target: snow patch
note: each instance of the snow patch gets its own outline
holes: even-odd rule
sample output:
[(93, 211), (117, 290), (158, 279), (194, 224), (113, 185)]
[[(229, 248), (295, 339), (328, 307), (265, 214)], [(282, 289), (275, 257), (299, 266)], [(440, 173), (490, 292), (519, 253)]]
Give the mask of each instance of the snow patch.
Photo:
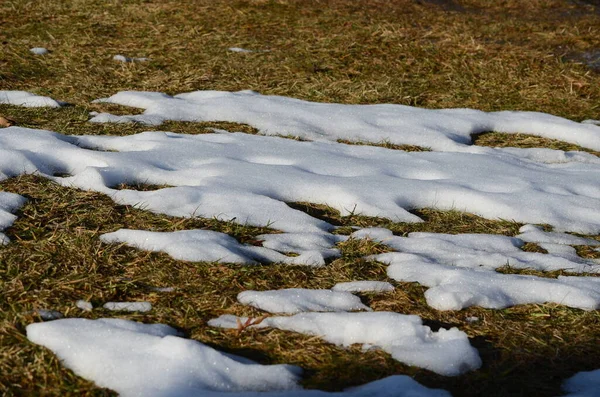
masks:
[(292, 288), (288, 289), (262, 291), (254, 291), (250, 290), (239, 293), (237, 297), (238, 301), (243, 304), (252, 306), (271, 313), (281, 313), (292, 314), (311, 311), (322, 312), (332, 312), (361, 310), (372, 311), (369, 307), (362, 304), (360, 298), (348, 292), (342, 292), (327, 290), (314, 290), (306, 289)]
[(144, 250), (156, 252), (164, 252), (173, 258), (179, 260), (197, 262), (215, 262), (245, 264), (272, 263), (282, 263), (298, 265), (321, 266), (325, 264), (323, 256), (317, 251), (307, 251), (296, 257), (289, 257), (278, 252), (267, 248), (240, 244), (235, 238), (223, 233), (207, 230), (188, 230), (172, 232), (155, 232), (140, 230), (121, 229), (114, 232), (101, 235), (100, 239), (106, 243), (123, 243)]
[(31, 52), (36, 55), (45, 55), (49, 53), (49, 52), (46, 48), (40, 47), (33, 47), (35, 48), (31, 48), (30, 51)]
[(351, 282), (344, 282), (338, 283), (332, 287), (332, 291), (359, 292), (389, 292), (394, 291), (393, 285), (387, 282), (375, 281), (353, 281)]
[[(160, 93), (128, 91), (123, 91), (101, 101), (145, 109), (144, 114), (136, 116), (115, 116), (111, 121), (124, 120), (153, 125), (157, 125), (167, 120), (188, 121), (224, 121), (248, 124), (257, 128), (265, 135), (290, 135), (312, 140), (339, 140), (360, 141), (377, 143), (385, 141), (395, 144), (404, 144), (428, 147), (440, 151), (464, 151), (472, 142), (471, 135), (489, 131), (530, 134), (569, 142), (600, 151), (600, 129), (595, 125), (578, 123), (544, 113), (507, 111), (488, 113), (471, 109), (448, 109), (432, 110), (392, 104), (364, 105), (351, 105), (311, 102), (280, 96), (270, 96), (247, 92), (199, 91), (181, 94), (171, 97)], [(93, 118), (91, 122), (107, 122), (107, 119)], [(495, 150), (478, 148), (489, 153)]]
[(577, 373), (572, 377), (566, 380), (563, 384), (563, 390), (569, 393), (564, 397), (597, 397), (600, 390), (600, 369), (597, 370)]
[(600, 277), (572, 277), (560, 276), (556, 279), (531, 276), (498, 273), (492, 270), (464, 268), (436, 263), (413, 254), (399, 253), (387, 253), (373, 257), (378, 261), (389, 264), (387, 273), (389, 277), (398, 281), (417, 282), (430, 288), (424, 294), (429, 306), (439, 310), (458, 310), (472, 306), (498, 309), (520, 304), (543, 303), (554, 303), (586, 310), (595, 310), (600, 308)]
[(66, 104), (63, 102), (57, 101), (49, 97), (36, 95), (25, 91), (12, 91), (0, 90), (0, 104), (6, 104), (27, 107), (50, 107), (57, 108)]
[[(600, 273), (600, 265), (591, 260), (584, 259), (571, 252), (549, 246), (551, 252), (547, 254), (525, 252), (520, 249), (524, 243), (521, 239), (499, 235), (479, 234), (459, 234), (455, 235), (436, 233), (409, 233), (407, 237), (394, 236), (390, 230), (379, 228), (357, 230), (350, 236), (354, 238), (369, 238), (402, 253), (398, 258), (405, 258), (407, 254), (415, 255), (422, 261), (444, 265), (450, 265), (462, 268), (487, 269), (495, 269), (506, 266), (521, 269), (532, 269), (544, 271), (567, 270), (574, 273)], [(374, 256), (378, 260), (385, 258), (393, 258), (397, 254), (385, 254)]]
[(150, 60), (150, 58), (142, 57), (128, 57), (121, 55), (114, 55), (113, 60), (120, 62), (126, 63), (139, 62), (145, 62)]
[(147, 312), (151, 310), (152, 306), (150, 302), (106, 302), (103, 306), (103, 308), (114, 311), (140, 312)]
[[(456, 376), (468, 371), (475, 370), (482, 365), (476, 349), (470, 346), (467, 335), (455, 328), (449, 330), (441, 329), (437, 332), (432, 332), (430, 328), (423, 325), (420, 317), (413, 315), (404, 315), (391, 312), (359, 312), (357, 313), (302, 313), (287, 317), (267, 317), (260, 324), (251, 326), (261, 328), (268, 327), (297, 332), (309, 335), (316, 335), (333, 344), (344, 346), (360, 343), (367, 349), (375, 347), (380, 348), (392, 355), (394, 359), (407, 364), (424, 368), (445, 376)], [(238, 317), (232, 315), (223, 315), (208, 322), (211, 326), (236, 329)], [(243, 323), (248, 319), (240, 318)]]

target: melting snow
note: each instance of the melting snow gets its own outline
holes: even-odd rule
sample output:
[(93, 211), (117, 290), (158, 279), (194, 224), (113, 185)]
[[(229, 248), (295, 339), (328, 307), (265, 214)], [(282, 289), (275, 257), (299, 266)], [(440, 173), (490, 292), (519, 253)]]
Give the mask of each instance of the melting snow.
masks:
[(57, 108), (66, 104), (63, 102), (57, 101), (49, 97), (36, 95), (25, 91), (10, 91), (0, 90), (0, 104), (6, 104), (27, 107), (53, 107)]
[(534, 225), (525, 225), (518, 230), (522, 233), (516, 236), (516, 237), (526, 242), (542, 243), (546, 243), (564, 245), (579, 245), (600, 246), (600, 241), (588, 238), (584, 238), (565, 233), (549, 232), (545, 232), (542, 227)]
[(40, 47), (35, 47), (30, 49), (30, 52), (37, 55), (45, 55), (49, 53), (49, 52), (46, 48)]
[[(358, 343), (363, 344), (365, 348), (378, 347), (391, 354), (393, 358), (406, 364), (421, 367), (446, 376), (454, 376), (481, 367), (481, 362), (477, 350), (470, 345), (467, 335), (455, 328), (448, 330), (442, 329), (433, 333), (429, 327), (423, 325), (420, 317), (413, 315), (405, 315), (389, 312), (359, 312), (357, 313), (302, 313), (287, 317), (267, 317), (259, 324), (252, 327), (270, 327), (312, 335), (316, 335), (331, 343), (346, 346)], [(223, 315), (208, 322), (211, 326), (237, 329), (237, 316)], [(243, 324), (248, 318), (240, 318)]]
[(245, 358), (217, 351), (199, 342), (181, 338), (176, 330), (163, 324), (145, 324), (119, 319), (66, 319), (43, 323), (27, 325), (27, 337), (34, 343), (42, 345), (52, 350), (66, 366), (80, 376), (93, 381), (98, 385), (114, 390), (124, 397), (134, 396), (163, 397), (173, 396), (242, 397), (324, 397), (332, 396), (369, 397), (376, 395), (383, 397), (450, 397), (446, 391), (428, 389), (406, 376), (393, 376), (339, 393), (329, 393), (316, 390), (302, 390), (297, 383), (301, 372), (300, 368), (289, 365), (260, 365)]
[(429, 306), (439, 310), (458, 310), (475, 305), (487, 308), (502, 308), (519, 304), (540, 303), (550, 302), (587, 310), (594, 310), (600, 308), (600, 277), (572, 277), (560, 276), (556, 279), (531, 276), (497, 273), (492, 270), (465, 268), (435, 263), (425, 258), (413, 254), (399, 253), (387, 253), (374, 257), (379, 261), (390, 264), (388, 268), (388, 276), (398, 281), (417, 282), (430, 288), (424, 293)]
[(92, 303), (84, 300), (80, 300), (76, 301), (76, 307), (80, 309), (85, 311), (89, 311), (93, 310), (93, 306)]
[(270, 263), (275, 262), (300, 265), (321, 266), (325, 264), (324, 257), (317, 251), (307, 251), (296, 257), (289, 257), (268, 248), (245, 245), (240, 244), (235, 238), (223, 233), (207, 230), (190, 230), (171, 232), (154, 232), (139, 230), (121, 229), (115, 232), (102, 235), (101, 240), (107, 243), (123, 242), (140, 249), (158, 252), (165, 252), (175, 259), (180, 260), (197, 262), (201, 261), (245, 264)]
[(352, 282), (346, 282), (338, 283), (332, 287), (333, 291), (360, 292), (389, 292), (394, 291), (393, 285), (387, 282), (373, 281), (354, 281)]
[(132, 121), (152, 125), (158, 125), (167, 120), (192, 121), (225, 121), (249, 124), (259, 129), (265, 135), (291, 135), (312, 140), (331, 140), (344, 139), (354, 141), (378, 142), (387, 141), (396, 144), (405, 144), (429, 147), (435, 150), (461, 151), (471, 144), (471, 135), (491, 131), (511, 133), (524, 133), (562, 140), (600, 151), (600, 131), (595, 125), (578, 123), (544, 113), (507, 111), (490, 113), (469, 109), (450, 109), (432, 110), (392, 104), (370, 105), (348, 105), (309, 102), (287, 97), (261, 95), (252, 91), (229, 92), (215, 91), (199, 91), (181, 94), (172, 97), (162, 93), (125, 91), (99, 101), (146, 109), (142, 115), (120, 116), (101, 114), (93, 118), (92, 122), (127, 122)]
[[(468, 211), (489, 218), (501, 218), (527, 222), (553, 224), (557, 229), (589, 233), (600, 233), (600, 186), (597, 182), (600, 165), (577, 163), (551, 165), (526, 162), (510, 157), (457, 153), (408, 153), (379, 148), (318, 142), (299, 142), (280, 138), (256, 136), (239, 133), (225, 134), (186, 135), (164, 132), (149, 132), (123, 137), (91, 136), (79, 137), (9, 126), (1, 131), (0, 144), (11, 160), (8, 170), (0, 169), (4, 174), (34, 173), (50, 176), (55, 173), (71, 173), (71, 177), (53, 179), (64, 185), (94, 190), (108, 194), (118, 203), (136, 205), (145, 209), (170, 215), (215, 217), (244, 224), (267, 226), (288, 232), (312, 233), (332, 230), (332, 226), (288, 206), (284, 202), (309, 202), (328, 205), (346, 215), (351, 213), (385, 217), (396, 221), (419, 222), (419, 218), (407, 211), (416, 208), (458, 209)], [(144, 183), (176, 186), (154, 191), (119, 190), (111, 188), (122, 183)], [(94, 151), (90, 148), (120, 152)]]
[[(26, 202), (25, 198), (19, 195), (7, 192), (0, 191), (0, 241), (0, 245), (7, 244), (9, 241), (8, 237), (3, 233), (1, 231), (12, 225), (17, 218), (12, 212), (16, 211), (19, 208)], [(0, 157), (0, 180), (4, 179), (1, 168), (3, 163), (2, 158)], [(0, 156), (2, 155), (2, 149), (0, 149)]]
[(563, 384), (563, 390), (569, 393), (565, 397), (596, 397), (599, 395), (600, 387), (600, 368), (599, 370), (584, 372), (580, 372), (568, 379)]
[(113, 60), (125, 63), (138, 62), (143, 62), (148, 61), (151, 59), (144, 57), (128, 57), (121, 55), (114, 55)]
[(114, 311), (142, 312), (146, 312), (151, 311), (152, 307), (151, 303), (147, 302), (106, 302), (103, 306), (103, 308)]
[(240, 303), (258, 308), (271, 313), (281, 313), (292, 314), (309, 311), (324, 312), (332, 312), (362, 310), (372, 311), (370, 308), (361, 303), (360, 298), (348, 292), (341, 292), (329, 290), (314, 290), (306, 289), (293, 288), (287, 289), (264, 291), (254, 291), (250, 290), (239, 293), (237, 298)]
[[(407, 258), (406, 254), (412, 254), (418, 256), (422, 261), (459, 267), (494, 269), (506, 266), (521, 269), (532, 269), (544, 271), (566, 270), (576, 273), (600, 273), (600, 265), (591, 260), (586, 260), (561, 249), (557, 249), (553, 254), (546, 254), (522, 251), (523, 241), (518, 238), (499, 235), (479, 234), (460, 234), (454, 235), (438, 233), (411, 233), (406, 237), (394, 236), (390, 230), (379, 228), (363, 229), (353, 233), (351, 237), (358, 238), (366, 237), (379, 242), (402, 253), (381, 254), (373, 258), (384, 261), (397, 255), (401, 258)], [(552, 250), (555, 246), (547, 246)]]

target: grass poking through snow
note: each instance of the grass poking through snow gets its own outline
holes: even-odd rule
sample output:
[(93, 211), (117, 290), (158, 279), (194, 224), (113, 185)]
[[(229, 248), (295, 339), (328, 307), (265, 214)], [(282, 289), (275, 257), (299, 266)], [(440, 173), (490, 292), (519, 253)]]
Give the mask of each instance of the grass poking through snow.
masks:
[[(166, 123), (157, 128), (134, 124), (88, 124), (89, 111), (133, 114), (140, 110), (89, 102), (122, 90), (151, 90), (172, 94), (195, 90), (255, 90), (265, 94), (284, 95), (314, 101), (350, 103), (395, 103), (433, 108), (468, 107), (484, 110), (529, 110), (546, 112), (576, 120), (600, 119), (600, 74), (585, 65), (586, 54), (600, 49), (600, 8), (590, 3), (561, 0), (512, 1), (412, 1), (344, 0), (309, 2), (300, 0), (180, 1), (102, 0), (91, 6), (83, 1), (41, 1), (7, 0), (0, 3), (0, 89), (27, 90), (73, 104), (62, 109), (27, 109), (0, 104), (0, 113), (22, 127), (47, 129), (66, 134), (128, 135), (152, 129), (197, 134), (219, 129), (257, 133), (251, 126), (228, 123)], [(340, 245), (342, 256), (321, 269), (286, 266), (235, 266), (175, 261), (166, 255), (100, 243), (100, 234), (126, 228), (166, 231), (203, 228), (225, 232), (245, 243), (270, 230), (207, 219), (175, 219), (116, 204), (104, 195), (64, 188), (32, 175), (0, 181), (0, 189), (24, 195), (29, 199), (14, 225), (6, 231), (12, 242), (0, 248), (0, 395), (113, 395), (66, 370), (50, 351), (26, 341), (24, 327), (39, 319), (36, 309), (55, 309), (67, 316), (92, 318), (117, 316), (145, 322), (162, 322), (181, 328), (189, 337), (264, 363), (293, 363), (306, 369), (305, 387), (337, 390), (395, 374), (408, 374), (426, 386), (445, 388), (457, 396), (559, 395), (561, 381), (578, 371), (597, 369), (600, 352), (600, 312), (586, 312), (557, 305), (524, 305), (502, 310), (472, 308), (441, 313), (425, 305), (424, 288), (414, 283), (395, 283), (396, 292), (361, 296), (373, 309), (418, 314), (432, 327), (457, 326), (469, 335), (482, 356), (484, 368), (452, 379), (398, 363), (380, 350), (364, 353), (357, 347), (342, 349), (313, 338), (276, 330), (249, 330), (239, 333), (207, 327), (206, 321), (225, 313), (259, 317), (260, 311), (236, 303), (236, 294), (246, 289), (331, 288), (336, 282), (363, 279), (387, 281), (385, 265), (361, 259), (364, 255), (385, 252), (384, 245), (354, 239)], [(341, 227), (337, 232), (348, 235), (354, 226), (385, 226), (399, 236), (412, 232), (517, 234), (520, 224), (507, 220), (489, 220), (457, 211), (415, 210), (425, 223), (405, 224), (354, 214), (344, 218), (330, 208), (306, 203), (292, 203), (288, 205)], [(543, 147), (564, 150), (583, 150), (573, 145), (528, 136), (492, 133), (475, 136), (475, 144), (488, 146)], [(88, 299), (98, 306), (107, 301), (151, 301), (154, 310), (146, 314), (116, 314), (99, 308), (87, 313), (73, 306), (76, 299)], [(150, 57), (150, 62), (122, 64), (111, 59), (115, 55)], [(581, 246), (577, 253), (586, 258), (600, 258), (600, 252)], [(51, 54), (37, 57), (28, 51), (35, 46), (47, 46)], [(232, 53), (228, 47), (241, 47), (269, 52)], [(423, 148), (390, 146), (384, 142), (382, 147), (415, 151)], [(152, 287), (174, 287), (173, 292), (158, 292)], [(539, 252), (539, 247), (530, 243), (525, 250)]]

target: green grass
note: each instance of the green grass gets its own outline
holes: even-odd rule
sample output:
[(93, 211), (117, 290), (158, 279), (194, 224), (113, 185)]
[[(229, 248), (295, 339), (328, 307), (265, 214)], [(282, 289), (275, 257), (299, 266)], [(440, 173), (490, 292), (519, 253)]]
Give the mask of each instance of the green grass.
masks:
[[(554, 305), (524, 305), (502, 310), (471, 308), (443, 313), (426, 306), (421, 285), (387, 280), (385, 265), (364, 260), (363, 256), (387, 251), (387, 247), (368, 241), (351, 240), (339, 245), (343, 256), (318, 269), (280, 265), (242, 266), (175, 261), (164, 254), (144, 252), (120, 245), (101, 244), (99, 235), (122, 228), (168, 231), (202, 228), (228, 233), (244, 243), (254, 244), (256, 235), (274, 231), (214, 220), (171, 218), (116, 204), (104, 195), (61, 187), (33, 175), (0, 181), (0, 189), (24, 195), (29, 199), (14, 225), (6, 231), (12, 242), (0, 249), (0, 395), (107, 395), (111, 394), (65, 369), (51, 352), (26, 340), (24, 326), (40, 320), (33, 310), (44, 308), (57, 310), (69, 317), (95, 318), (116, 315), (101, 308), (87, 313), (75, 308), (74, 301), (85, 298), (97, 304), (112, 300), (148, 300), (154, 305), (151, 313), (118, 315), (142, 322), (161, 322), (181, 328), (190, 338), (267, 363), (294, 363), (306, 369), (305, 387), (337, 390), (395, 374), (408, 374), (426, 386), (445, 388), (457, 396), (559, 396), (561, 381), (579, 371), (597, 369), (600, 352), (600, 314)], [(395, 103), (433, 108), (468, 107), (484, 110), (529, 110), (546, 112), (576, 120), (600, 119), (600, 75), (577, 61), (586, 52), (600, 49), (600, 8), (581, 2), (563, 0), (366, 1), (243, 1), (105, 0), (97, 2), (47, 0), (43, 1), (6, 0), (0, 3), (0, 89), (28, 90), (73, 104), (62, 109), (28, 109), (0, 104), (0, 113), (23, 127), (48, 129), (66, 134), (128, 135), (154, 129), (194, 134), (211, 132), (213, 128), (256, 133), (251, 126), (220, 122), (202, 123), (169, 122), (160, 126), (88, 124), (90, 110), (129, 114), (140, 110), (89, 102), (122, 90), (153, 90), (172, 94), (194, 90), (252, 90), (316, 101), (350, 103)], [(236, 303), (236, 294), (246, 289), (329, 288), (337, 282), (359, 279), (391, 281), (397, 287), (393, 293), (361, 296), (373, 309), (420, 315), (431, 327), (457, 326), (468, 334), (484, 361), (483, 369), (451, 379), (396, 362), (383, 352), (339, 348), (311, 337), (275, 330), (248, 330), (240, 334), (208, 327), (205, 322), (224, 313), (260, 317), (260, 311)], [(287, 203), (293, 207), (342, 227), (337, 232), (349, 235), (352, 226), (385, 226), (399, 236), (415, 231), (516, 235), (521, 225), (510, 220), (489, 220), (458, 211), (414, 210), (426, 222), (409, 225), (356, 214), (344, 218), (330, 208), (309, 203)], [(528, 136), (492, 133), (475, 136), (476, 144), (489, 146), (546, 147), (564, 150), (583, 150), (572, 145)], [(115, 54), (151, 57), (151, 63), (122, 64), (111, 60)], [(40, 45), (53, 51), (46, 57), (35, 56), (27, 50)], [(233, 46), (271, 51), (243, 54), (226, 51)], [(591, 247), (580, 247), (580, 256), (600, 258)], [(397, 147), (382, 141), (384, 147), (399, 150), (424, 150), (416, 147)], [(155, 287), (176, 287), (173, 292), (154, 292)], [(540, 248), (531, 243), (523, 249), (540, 252)], [(466, 322), (468, 316), (479, 316), (480, 322)]]

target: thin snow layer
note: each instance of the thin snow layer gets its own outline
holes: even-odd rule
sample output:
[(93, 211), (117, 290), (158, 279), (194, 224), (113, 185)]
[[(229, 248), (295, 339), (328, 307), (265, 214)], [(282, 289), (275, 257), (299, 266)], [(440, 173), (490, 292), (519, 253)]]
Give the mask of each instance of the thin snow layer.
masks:
[(280, 313), (293, 314), (312, 311), (319, 312), (333, 312), (363, 310), (370, 311), (372, 310), (361, 302), (360, 298), (348, 292), (344, 292), (328, 290), (314, 290), (306, 289), (293, 288), (288, 289), (261, 291), (254, 291), (250, 290), (239, 293), (237, 297), (238, 301), (243, 304), (252, 306), (271, 313)]
[(160, 324), (145, 324), (119, 319), (67, 319), (43, 323), (32, 324), (27, 327), (27, 336), (32, 342), (49, 348), (61, 359), (64, 364), (78, 375), (117, 392), (123, 397), (136, 396), (161, 397), (191, 397), (201, 395), (207, 397), (322, 397), (337, 396), (360, 397), (449, 397), (450, 393), (440, 390), (428, 389), (407, 376), (393, 376), (342, 392), (330, 393), (314, 390), (303, 390), (297, 384), (300, 369), (289, 365), (261, 365), (244, 358), (217, 351), (197, 341), (180, 338), (176, 330), (168, 326)]
[(492, 270), (464, 268), (436, 263), (424, 257), (406, 253), (387, 253), (374, 256), (376, 260), (390, 265), (387, 272), (389, 277), (398, 281), (417, 282), (430, 288), (424, 294), (429, 306), (439, 310), (458, 310), (472, 306), (478, 306), (497, 309), (521, 304), (542, 303), (549, 302), (586, 310), (600, 309), (600, 277), (570, 277), (560, 276), (556, 279), (531, 276), (498, 273)]
[[(395, 221), (420, 222), (408, 209), (432, 207), (443, 210), (452, 209), (468, 211), (489, 218), (513, 219), (520, 222), (552, 224), (558, 230), (595, 234), (600, 232), (600, 186), (597, 182), (600, 165), (579, 163), (555, 164), (539, 164), (508, 157), (459, 153), (409, 153), (374, 147), (354, 146), (323, 142), (304, 142), (238, 133), (222, 134), (187, 135), (156, 131), (121, 137), (95, 136), (66, 136), (46, 131), (9, 127), (0, 133), (0, 145), (3, 149), (0, 159), (0, 172), (13, 175), (37, 172), (48, 177), (56, 173), (71, 173), (70, 177), (52, 178), (61, 184), (107, 193), (118, 203), (134, 205), (155, 212), (176, 216), (202, 216), (235, 221), (242, 224), (270, 227), (292, 233), (321, 233), (332, 230), (332, 226), (288, 206), (284, 202), (308, 202), (328, 205), (346, 215), (351, 213), (385, 217)], [(154, 191), (116, 190), (112, 188), (122, 183), (134, 183), (175, 186)]]
[(64, 103), (55, 100), (49, 97), (36, 95), (25, 91), (12, 91), (0, 90), (0, 104), (16, 105), (26, 107), (52, 107), (56, 108), (62, 106)]
[[(525, 243), (518, 238), (499, 235), (479, 234), (457, 234), (425, 233), (421, 232), (411, 233), (406, 237), (394, 236), (390, 230), (381, 228), (369, 228), (354, 232), (351, 236), (355, 238), (370, 238), (404, 254), (403, 258), (408, 254), (415, 256), (421, 261), (443, 265), (451, 265), (463, 268), (472, 268), (495, 269), (506, 266), (522, 269), (533, 269), (541, 271), (567, 270), (574, 273), (600, 273), (600, 264), (578, 257), (572, 247), (552, 245), (546, 245), (549, 249), (549, 254), (526, 252), (519, 249)], [(376, 259), (387, 258), (386, 254), (375, 256)]]
[(94, 381), (97, 385), (115, 390), (123, 396), (185, 396), (198, 395), (205, 391), (220, 391), (224, 392), (290, 390), (298, 389), (298, 368), (287, 365), (259, 365), (249, 360), (219, 352), (199, 342), (178, 337), (176, 329), (160, 324), (145, 324), (119, 319), (105, 319), (93, 320), (72, 318), (28, 325), (26, 330), (29, 340), (52, 350), (66, 366), (82, 377)]
[(600, 369), (592, 371), (584, 372), (580, 372), (568, 379), (563, 384), (563, 390), (569, 393), (565, 397), (597, 397), (600, 393)]
[(516, 236), (518, 238), (526, 242), (543, 243), (566, 245), (579, 245), (600, 246), (600, 241), (588, 238), (584, 238), (565, 233), (549, 232), (545, 232), (542, 227), (534, 225), (524, 225), (519, 230), (520, 234)]
[[(470, 345), (467, 335), (455, 328), (448, 330), (442, 329), (433, 333), (429, 327), (423, 325), (420, 317), (413, 315), (404, 315), (391, 312), (360, 312), (358, 313), (303, 313), (288, 317), (268, 317), (255, 327), (270, 327), (312, 335), (316, 335), (333, 344), (347, 346), (358, 343), (364, 344), (364, 348), (378, 347), (391, 354), (393, 358), (406, 364), (421, 367), (446, 376), (455, 376), (480, 367), (481, 363), (477, 350)], [(224, 315), (216, 319), (210, 320), (208, 324), (216, 327), (237, 328), (237, 316)], [(241, 318), (242, 323), (247, 318)]]
[(265, 135), (291, 135), (313, 140), (331, 140), (344, 139), (354, 141), (377, 142), (388, 141), (395, 144), (405, 144), (429, 147), (441, 151), (460, 151), (472, 143), (472, 134), (492, 131), (510, 133), (522, 133), (562, 140), (600, 151), (600, 129), (595, 125), (578, 123), (544, 113), (507, 111), (490, 113), (469, 109), (450, 109), (432, 110), (392, 104), (366, 105), (350, 105), (310, 102), (286, 97), (261, 95), (252, 91), (229, 92), (215, 91), (198, 91), (171, 96), (156, 92), (123, 91), (99, 101), (146, 109), (142, 115), (120, 116), (101, 114), (93, 118), (91, 122), (137, 122), (156, 126), (167, 120), (192, 121), (225, 121), (249, 124), (257, 128)]
[(103, 306), (103, 308), (114, 311), (140, 312), (147, 312), (151, 310), (152, 306), (150, 302), (106, 302)]
[[(9, 243), (9, 238), (3, 233), (1, 231), (12, 225), (17, 218), (17, 216), (12, 213), (22, 206), (26, 201), (25, 197), (12, 193), (0, 191), (0, 245), (3, 245)], [(0, 172), (0, 180), (4, 179), (1, 170)], [(0, 164), (2, 163), (2, 159), (0, 159)], [(2, 151), (0, 148), (0, 156)]]
[(195, 262), (215, 262), (245, 264), (270, 263), (282, 263), (298, 265), (321, 266), (325, 265), (325, 260), (318, 250), (306, 251), (295, 257), (290, 257), (268, 248), (240, 244), (235, 238), (223, 233), (207, 230), (188, 230), (172, 232), (155, 232), (140, 230), (121, 229), (114, 232), (101, 235), (101, 240), (106, 243), (123, 243), (144, 250), (156, 252), (165, 252), (174, 259)]
[(359, 292), (389, 292), (394, 291), (393, 285), (387, 282), (375, 281), (353, 281), (351, 282), (344, 282), (338, 283), (332, 287), (332, 291)]

